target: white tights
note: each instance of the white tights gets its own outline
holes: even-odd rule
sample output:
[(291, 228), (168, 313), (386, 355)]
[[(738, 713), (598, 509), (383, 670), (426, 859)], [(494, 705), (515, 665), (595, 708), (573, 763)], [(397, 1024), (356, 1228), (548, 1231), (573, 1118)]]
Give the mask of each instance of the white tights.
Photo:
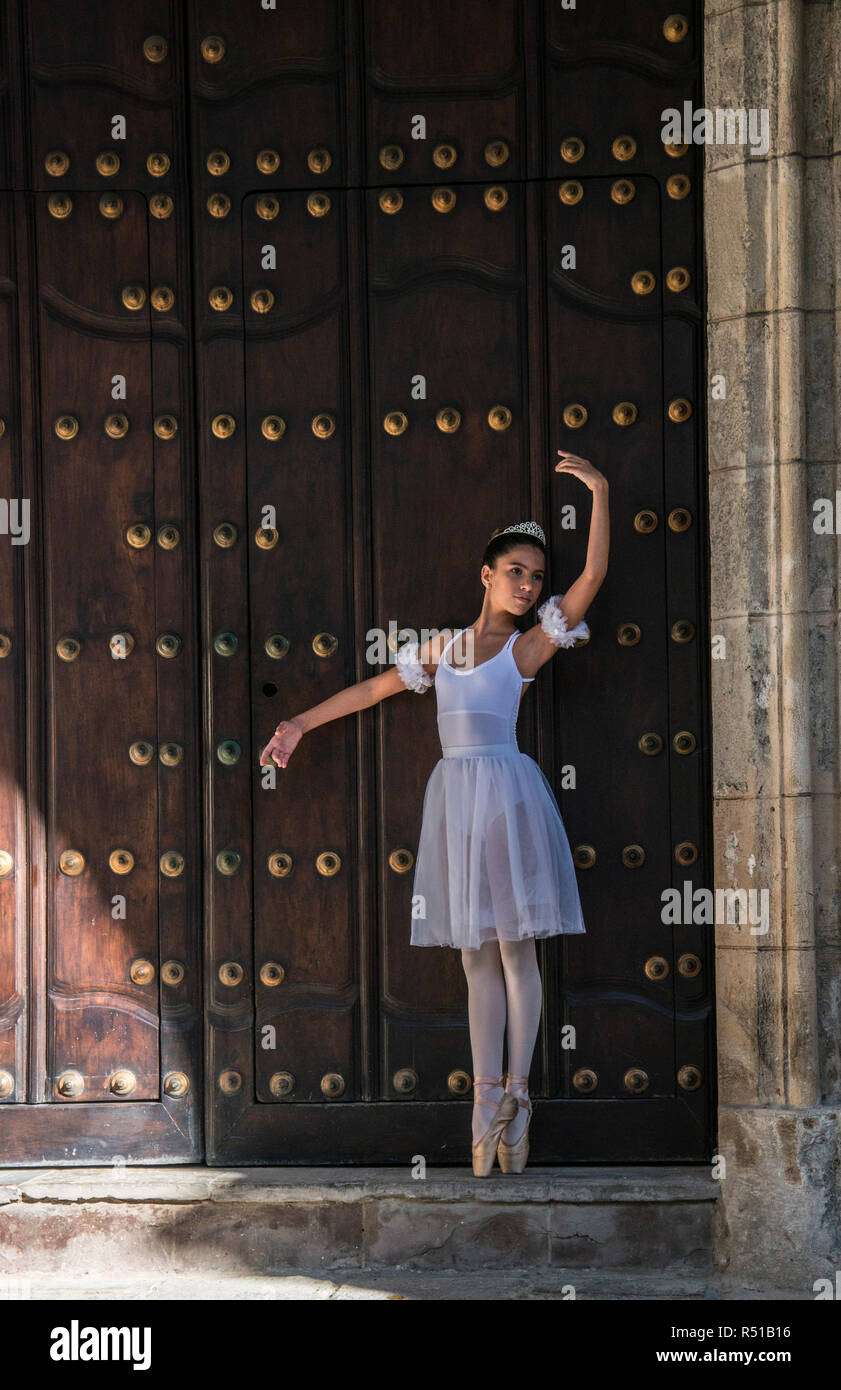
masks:
[[(502, 1075), (503, 1043), (507, 1019), (507, 1068), (510, 1074), (529, 1075), (541, 1015), (542, 987), (533, 937), (516, 941), (494, 940), (484, 942), (478, 949), (460, 951), (468, 986), (468, 1014), (474, 1076), (493, 1077)], [(478, 1097), (474, 1089), (473, 1128), (474, 1143), (483, 1135), (503, 1094), (503, 1086), (480, 1086)], [(517, 1114), (503, 1131), (503, 1140), (509, 1144), (516, 1142), (526, 1127), (528, 1111), (519, 1105)], [(528, 1095), (526, 1084), (509, 1082), (507, 1089), (511, 1094)]]

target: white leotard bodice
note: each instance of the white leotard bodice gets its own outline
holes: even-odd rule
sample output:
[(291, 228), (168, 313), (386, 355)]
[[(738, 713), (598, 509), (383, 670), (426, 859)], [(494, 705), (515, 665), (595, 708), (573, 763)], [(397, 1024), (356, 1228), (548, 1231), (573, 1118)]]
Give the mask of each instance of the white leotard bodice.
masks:
[(437, 703), (437, 721), (443, 757), (455, 757), (482, 754), (493, 756), (519, 756), (516, 738), (516, 723), (523, 683), (534, 678), (524, 678), (515, 664), (512, 647), (520, 632), (514, 632), (498, 654), (472, 668), (454, 666), (445, 658), (462, 630), (458, 630), (444, 648), (438, 663), (434, 680)]

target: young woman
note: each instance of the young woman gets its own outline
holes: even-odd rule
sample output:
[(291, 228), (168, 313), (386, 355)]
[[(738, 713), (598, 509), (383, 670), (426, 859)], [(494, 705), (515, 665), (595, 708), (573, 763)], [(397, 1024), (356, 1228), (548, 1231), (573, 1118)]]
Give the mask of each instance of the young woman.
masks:
[[(522, 632), (515, 621), (538, 601), (545, 577), (545, 535), (536, 521), (521, 522), (494, 533), (484, 554), (480, 577), (485, 590), (481, 612), (470, 628), (438, 632), (424, 644), (408, 643), (399, 650), (393, 669), (349, 687), (279, 726), (259, 759), (284, 767), (304, 733), (407, 689), (420, 693), (435, 684), (442, 755), (426, 786), (414, 879), (411, 945), (444, 945), (460, 949), (468, 987), (468, 1014), (474, 1074), (473, 1171), (487, 1177), (497, 1155), (504, 1172), (523, 1172), (528, 1154), (528, 1128), (532, 1114), (528, 1078), (540, 1020), (542, 989), (535, 948), (536, 937), (585, 932), (572, 857), (557, 802), (539, 765), (516, 747), (516, 721), (520, 699), (539, 669), (560, 649), (589, 634), (583, 618), (606, 575), (609, 545), (608, 483), (589, 461), (560, 449), (556, 471), (575, 475), (593, 494), (585, 569), (564, 593), (551, 596), (538, 611), (539, 622)], [(508, 1071), (501, 1075), (506, 1023)]]

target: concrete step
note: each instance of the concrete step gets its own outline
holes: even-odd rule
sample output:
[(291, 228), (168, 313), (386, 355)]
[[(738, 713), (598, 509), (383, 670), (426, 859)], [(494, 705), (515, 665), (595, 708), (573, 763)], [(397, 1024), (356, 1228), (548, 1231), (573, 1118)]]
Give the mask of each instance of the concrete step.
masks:
[(530, 1168), (524, 1174), (475, 1179), (469, 1169), (430, 1169), (418, 1180), (397, 1169), (144, 1167), (121, 1167), (0, 1170), (0, 1270), (5, 1278), (55, 1276), (68, 1280), (124, 1277), (287, 1277), (297, 1273), (324, 1278), (332, 1293), (356, 1272), (551, 1271), (653, 1272), (688, 1275), (700, 1286), (713, 1274), (713, 1223), (719, 1188), (706, 1167)]

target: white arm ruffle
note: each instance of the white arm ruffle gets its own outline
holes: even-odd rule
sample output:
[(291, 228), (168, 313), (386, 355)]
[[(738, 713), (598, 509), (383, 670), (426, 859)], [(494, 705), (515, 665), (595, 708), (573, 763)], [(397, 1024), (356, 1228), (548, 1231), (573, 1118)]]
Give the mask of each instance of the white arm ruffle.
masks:
[(421, 694), (432, 685), (433, 679), (424, 669), (418, 657), (419, 647), (419, 642), (408, 642), (398, 649), (395, 659), (395, 665), (403, 682), (408, 689)]
[(566, 615), (561, 611), (560, 604), (564, 594), (551, 596), (538, 610), (538, 617), (541, 621), (542, 628), (551, 642), (556, 646), (570, 648), (574, 646), (577, 639), (590, 637), (589, 627), (583, 620), (571, 629), (568, 628)]

